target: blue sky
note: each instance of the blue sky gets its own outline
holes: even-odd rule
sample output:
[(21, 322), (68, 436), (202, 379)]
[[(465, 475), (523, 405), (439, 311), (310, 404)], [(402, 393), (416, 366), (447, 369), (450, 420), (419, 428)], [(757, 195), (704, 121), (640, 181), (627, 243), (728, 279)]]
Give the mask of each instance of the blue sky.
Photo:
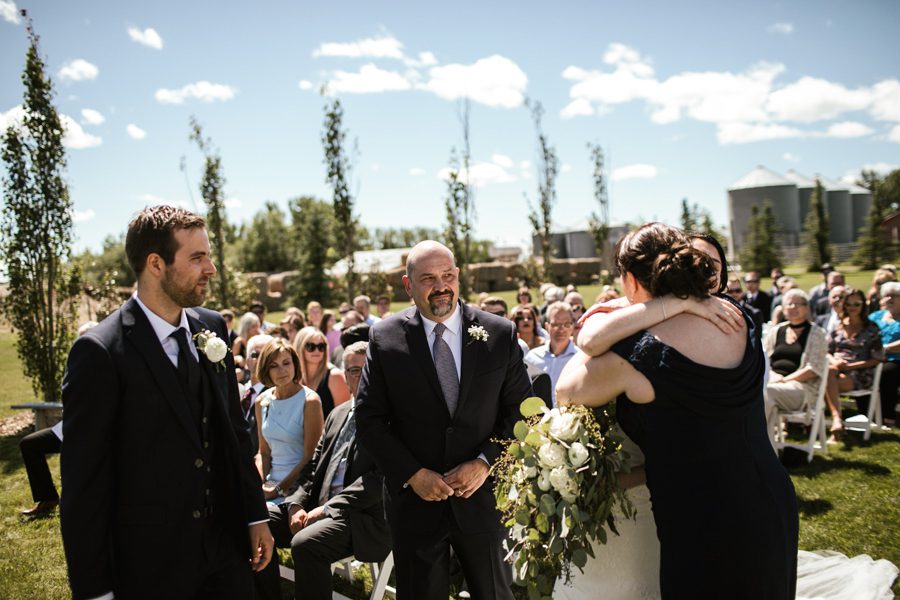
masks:
[[(325, 99), (318, 92), (323, 83), (345, 103), (345, 123), (359, 150), (353, 181), (360, 221), (370, 227), (443, 225), (444, 170), (452, 147), (460, 147), (459, 99), (471, 98), (472, 179), (476, 183), (477, 235), (500, 244), (528, 245), (527, 199), (536, 197), (536, 138), (524, 97), (540, 100), (545, 108), (544, 128), (562, 163), (554, 221), (564, 228), (577, 224), (594, 210), (588, 142), (601, 142), (608, 158), (612, 221), (657, 219), (677, 224), (682, 197), (710, 210), (719, 225), (727, 222), (726, 187), (760, 163), (780, 173), (792, 168), (808, 176), (851, 177), (865, 166), (886, 170), (900, 166), (900, 3), (895, 1), (709, 2), (458, 2), (450, 4), (399, 2), (81, 2), (0, 2), (0, 126), (16, 122), (23, 91), (20, 80), (28, 40), (16, 9), (30, 10), (57, 93), (57, 107), (69, 124), (68, 179), (76, 212), (77, 248), (98, 248), (105, 235), (121, 233), (132, 214), (147, 204), (197, 202), (202, 158), (188, 140), (188, 117), (195, 114), (222, 153), (230, 220), (246, 221), (269, 200), (286, 207), (288, 199), (305, 193), (328, 199), (320, 139)], [(189, 186), (178, 164), (185, 156)]]

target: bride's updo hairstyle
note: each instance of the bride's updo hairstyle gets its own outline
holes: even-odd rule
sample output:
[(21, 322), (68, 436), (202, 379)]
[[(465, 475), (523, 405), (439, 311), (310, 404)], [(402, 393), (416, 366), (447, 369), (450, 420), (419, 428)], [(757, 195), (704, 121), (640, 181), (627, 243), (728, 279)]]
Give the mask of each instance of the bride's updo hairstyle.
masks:
[(708, 255), (692, 247), (689, 239), (681, 230), (659, 223), (648, 223), (629, 233), (616, 245), (617, 268), (621, 274), (628, 272), (654, 297), (672, 294), (680, 298), (694, 297), (703, 299), (709, 295), (710, 279), (718, 277), (717, 269)]

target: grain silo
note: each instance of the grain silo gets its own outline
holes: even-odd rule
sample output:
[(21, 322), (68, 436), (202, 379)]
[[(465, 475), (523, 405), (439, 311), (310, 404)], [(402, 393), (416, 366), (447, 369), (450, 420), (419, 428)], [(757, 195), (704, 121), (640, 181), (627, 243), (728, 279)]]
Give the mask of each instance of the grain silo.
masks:
[(761, 209), (765, 200), (770, 201), (779, 230), (777, 237), (779, 244), (783, 246), (795, 246), (799, 244), (800, 230), (798, 199), (798, 189), (796, 184), (788, 179), (760, 165), (733, 184), (728, 190), (728, 199), (729, 221), (731, 230), (730, 251), (733, 256), (737, 254), (746, 242), (751, 214), (751, 208), (755, 205)]
[(856, 238), (853, 226), (853, 217), (849, 188), (844, 184), (821, 176), (817, 176), (826, 191), (830, 233), (829, 241), (838, 244), (850, 243)]
[(848, 185), (850, 196), (853, 227), (853, 240), (856, 241), (860, 235), (860, 229), (866, 226), (867, 218), (871, 208), (872, 202), (872, 196), (870, 190), (855, 184)]
[[(798, 215), (801, 232), (810, 206), (812, 193), (815, 187), (815, 181), (793, 170), (789, 170), (785, 173), (784, 177), (797, 185), (798, 191), (798, 204), (799, 210)], [(823, 194), (822, 202), (826, 203), (826, 198)]]

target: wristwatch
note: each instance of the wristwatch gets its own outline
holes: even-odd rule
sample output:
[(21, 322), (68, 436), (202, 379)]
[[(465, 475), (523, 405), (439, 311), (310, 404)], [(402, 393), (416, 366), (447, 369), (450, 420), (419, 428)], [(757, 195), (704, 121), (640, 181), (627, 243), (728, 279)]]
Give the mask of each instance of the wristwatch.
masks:
[(286, 497), (287, 494), (285, 492), (278, 484), (275, 484), (274, 489), (277, 495), (281, 496), (282, 497)]

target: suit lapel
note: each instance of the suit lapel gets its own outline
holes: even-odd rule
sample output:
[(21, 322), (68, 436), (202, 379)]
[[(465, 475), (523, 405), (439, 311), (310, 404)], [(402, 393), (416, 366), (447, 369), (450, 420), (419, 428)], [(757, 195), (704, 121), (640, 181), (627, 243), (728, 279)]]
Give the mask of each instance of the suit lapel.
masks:
[(478, 325), (478, 321), (477, 316), (474, 311), (465, 304), (461, 304), (462, 311), (462, 327), (461, 331), (462, 351), (460, 392), (457, 413), (458, 414), (468, 399), (480, 350), (484, 343), (473, 339), (468, 333), (468, 329), (473, 325)]
[(433, 391), (433, 396), (449, 417), (449, 412), (444, 400), (431, 352), (428, 347), (423, 324), (419, 314), (416, 310), (404, 325), (407, 343), (410, 353), (418, 363)]
[(143, 311), (134, 299), (129, 299), (123, 307), (122, 320), (123, 329), (126, 337), (141, 355), (149, 368), (151, 375), (156, 381), (173, 411), (188, 435), (200, 450), (201, 444), (197, 428), (193, 421), (184, 393), (178, 382), (175, 369), (163, 349), (161, 344)]
[[(198, 354), (199, 362), (213, 391), (214, 399), (217, 405), (223, 407), (227, 407), (224, 399), (228, 396), (222, 386), (223, 382), (221, 375), (222, 368), (210, 362), (204, 354), (198, 350)], [(191, 331), (192, 336), (209, 328), (199, 317), (197, 313), (191, 309), (186, 309), (187, 317)]]

